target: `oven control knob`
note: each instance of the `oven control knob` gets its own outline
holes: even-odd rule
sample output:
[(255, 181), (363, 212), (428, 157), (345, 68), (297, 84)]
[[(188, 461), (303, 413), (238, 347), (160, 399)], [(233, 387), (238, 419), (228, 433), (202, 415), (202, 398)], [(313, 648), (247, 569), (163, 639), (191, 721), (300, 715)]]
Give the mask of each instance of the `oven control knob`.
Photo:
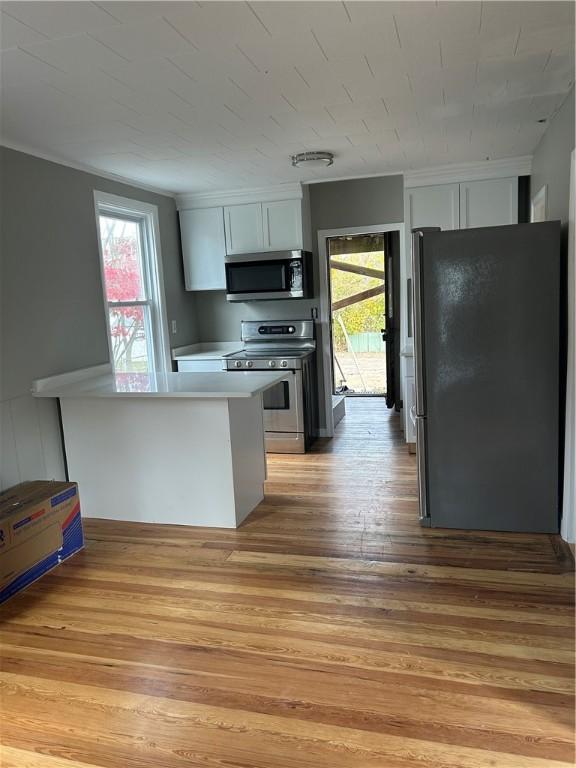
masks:
[(246, 367), (248, 368), (252, 368), (253, 366), (253, 362), (250, 360), (249, 359), (246, 363)]
[(272, 368), (276, 367), (276, 361), (272, 360), (271, 359), (268, 363), (268, 365), (271, 369)]
[(282, 360), (280, 363), (280, 365), (282, 368), (286, 368), (288, 364), (286, 360)]
[(239, 368), (243, 365), (242, 364), (241, 361), (238, 360), (234, 362), (234, 367)]

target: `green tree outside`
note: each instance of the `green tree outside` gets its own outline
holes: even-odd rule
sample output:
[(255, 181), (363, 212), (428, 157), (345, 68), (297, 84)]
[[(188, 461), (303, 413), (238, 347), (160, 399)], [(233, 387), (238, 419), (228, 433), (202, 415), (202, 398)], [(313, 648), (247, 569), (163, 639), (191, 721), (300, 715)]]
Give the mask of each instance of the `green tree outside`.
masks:
[[(333, 312), (333, 341), (335, 350), (343, 352), (347, 350), (345, 338), (341, 327), (337, 320), (339, 315), (342, 319), (349, 335), (365, 332), (379, 332), (383, 325), (385, 317), (385, 294), (381, 294)], [(331, 268), (331, 286), (333, 303), (379, 285), (383, 285), (383, 281), (375, 277), (365, 276)], [(338, 261), (363, 266), (378, 270), (384, 271), (384, 252), (342, 254), (332, 257)]]

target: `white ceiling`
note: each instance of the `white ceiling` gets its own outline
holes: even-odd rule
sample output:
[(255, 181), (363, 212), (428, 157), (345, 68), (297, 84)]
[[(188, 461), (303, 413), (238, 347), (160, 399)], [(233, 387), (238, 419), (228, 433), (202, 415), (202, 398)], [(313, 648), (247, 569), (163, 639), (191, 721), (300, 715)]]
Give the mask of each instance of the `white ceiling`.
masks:
[[(568, 2), (1, 2), (1, 136), (5, 142), (172, 192), (232, 189), (303, 180), (385, 173), (452, 163), (532, 154), (546, 127), (537, 120), (551, 117), (563, 101), (574, 79), (574, 3)], [(314, 148), (333, 151), (337, 159), (331, 168), (315, 172), (291, 168), (289, 155)]]

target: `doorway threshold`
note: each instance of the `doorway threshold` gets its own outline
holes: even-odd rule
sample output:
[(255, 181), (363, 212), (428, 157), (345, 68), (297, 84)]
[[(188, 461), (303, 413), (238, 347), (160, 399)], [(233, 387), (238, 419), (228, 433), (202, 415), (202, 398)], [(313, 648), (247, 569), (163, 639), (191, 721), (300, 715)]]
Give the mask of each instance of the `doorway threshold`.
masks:
[(347, 391), (340, 396), (347, 398), (361, 398), (365, 397), (374, 398), (386, 398), (386, 393), (378, 392), (369, 392), (371, 391), (363, 392), (355, 392)]

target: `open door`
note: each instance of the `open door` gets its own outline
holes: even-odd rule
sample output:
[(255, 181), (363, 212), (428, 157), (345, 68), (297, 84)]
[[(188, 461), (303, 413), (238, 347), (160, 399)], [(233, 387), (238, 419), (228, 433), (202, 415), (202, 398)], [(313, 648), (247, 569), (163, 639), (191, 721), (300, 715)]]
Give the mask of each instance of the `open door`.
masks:
[(385, 274), (385, 327), (381, 330), (386, 347), (386, 403), (389, 408), (393, 408), (397, 411), (401, 410), (400, 393), (400, 289), (399, 283), (400, 265), (400, 237), (398, 231), (384, 233)]
[(330, 317), (332, 350), (333, 395), (356, 396), (385, 396), (387, 390), (386, 371), (386, 347), (380, 332), (385, 322), (385, 284), (386, 274), (383, 233), (359, 234), (327, 238), (327, 253), (329, 260), (329, 286), (331, 313)]

